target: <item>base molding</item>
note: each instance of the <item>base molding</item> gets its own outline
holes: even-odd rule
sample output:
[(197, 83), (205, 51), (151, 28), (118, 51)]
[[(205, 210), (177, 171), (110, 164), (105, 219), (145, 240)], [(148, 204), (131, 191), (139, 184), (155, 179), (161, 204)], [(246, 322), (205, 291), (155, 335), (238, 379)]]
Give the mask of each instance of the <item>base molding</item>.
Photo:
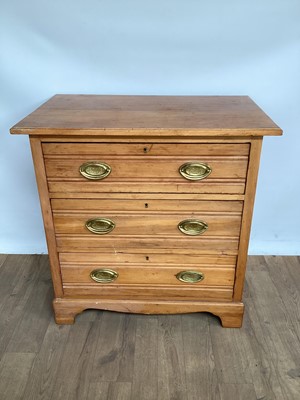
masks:
[(244, 309), (244, 304), (241, 302), (220, 302), (198, 301), (172, 301), (128, 300), (118, 300), (92, 299), (88, 298), (84, 299), (60, 298), (55, 298), (53, 303), (56, 324), (74, 324), (76, 315), (87, 309), (94, 309), (105, 310), (129, 313), (150, 314), (179, 314), (184, 313), (207, 312), (211, 313), (219, 317), (223, 327), (234, 328), (238, 328), (242, 325)]

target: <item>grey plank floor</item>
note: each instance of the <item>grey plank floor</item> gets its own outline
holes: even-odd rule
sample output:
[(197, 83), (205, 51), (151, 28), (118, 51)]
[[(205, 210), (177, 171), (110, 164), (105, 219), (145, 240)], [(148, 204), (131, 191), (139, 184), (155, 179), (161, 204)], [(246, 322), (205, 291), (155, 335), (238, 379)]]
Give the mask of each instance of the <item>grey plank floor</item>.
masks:
[(247, 276), (244, 298), (246, 309), (243, 327), (239, 329), (222, 329), (217, 317), (207, 314), (195, 314), (160, 316), (135, 315), (89, 310), (78, 316), (74, 326), (58, 326), (54, 323), (51, 304), (52, 288), (47, 255), (0, 255), (0, 400), (29, 399), (57, 400), (61, 399), (98, 400), (245, 400), (259, 399), (300, 400), (300, 257), (249, 257)]

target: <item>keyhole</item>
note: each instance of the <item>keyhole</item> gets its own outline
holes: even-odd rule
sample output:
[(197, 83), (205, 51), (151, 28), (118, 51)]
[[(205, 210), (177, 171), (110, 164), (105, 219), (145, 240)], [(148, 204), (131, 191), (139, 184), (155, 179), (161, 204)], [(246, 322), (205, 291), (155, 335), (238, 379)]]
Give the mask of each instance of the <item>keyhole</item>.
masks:
[(148, 203), (145, 203), (145, 208), (148, 208)]
[(149, 256), (147, 256), (145, 257), (147, 261), (149, 260)]
[(148, 148), (146, 147), (145, 146), (143, 150), (145, 154), (146, 153), (148, 152)]

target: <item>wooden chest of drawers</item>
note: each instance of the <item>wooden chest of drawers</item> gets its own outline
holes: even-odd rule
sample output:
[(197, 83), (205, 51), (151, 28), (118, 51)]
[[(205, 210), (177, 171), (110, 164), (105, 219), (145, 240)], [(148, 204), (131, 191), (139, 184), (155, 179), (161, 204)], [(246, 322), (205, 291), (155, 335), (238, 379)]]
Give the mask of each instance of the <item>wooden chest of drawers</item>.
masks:
[(112, 96), (56, 95), (12, 128), (10, 133), (29, 134), (42, 209), (55, 294), (54, 309), (57, 323), (73, 323), (75, 315), (89, 308), (149, 314), (167, 313), (210, 312), (219, 316), (224, 327), (241, 327), (243, 312), (242, 295), (251, 222), (262, 139), (264, 135), (281, 135), (281, 130), (247, 97), (229, 97)]

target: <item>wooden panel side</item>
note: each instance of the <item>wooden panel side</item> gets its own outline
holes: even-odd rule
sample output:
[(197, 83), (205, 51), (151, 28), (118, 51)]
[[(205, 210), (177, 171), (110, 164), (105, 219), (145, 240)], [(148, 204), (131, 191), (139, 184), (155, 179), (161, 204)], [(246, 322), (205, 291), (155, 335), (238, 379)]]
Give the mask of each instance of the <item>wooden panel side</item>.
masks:
[(245, 198), (244, 203), (244, 208), (242, 216), (242, 221), (239, 247), (235, 281), (234, 290), (234, 295), (233, 297), (234, 301), (240, 301), (242, 297), (246, 269), (248, 249), (254, 204), (260, 159), (262, 143), (263, 137), (258, 138), (253, 138), (251, 142), (250, 154), (246, 184)]
[[(116, 183), (123, 180), (132, 181), (146, 179), (154, 179), (158, 182), (167, 180), (169, 182), (176, 180), (180, 183), (187, 180), (179, 174), (179, 168), (184, 164), (195, 160), (196, 158), (176, 156), (166, 157), (156, 156), (158, 157), (128, 156), (124, 157), (118, 156), (107, 156), (97, 161), (106, 162), (111, 168), (111, 173), (102, 181), (97, 181), (91, 182), (96, 185), (105, 182), (112, 182)], [(204, 156), (197, 160), (207, 164), (211, 167), (212, 171), (210, 175), (206, 178), (203, 181), (209, 181), (215, 179), (245, 179), (247, 171), (248, 160), (248, 156), (238, 156), (216, 157)], [(88, 181), (79, 172), (80, 166), (89, 161), (94, 161), (87, 157), (78, 156), (74, 157), (61, 156), (58, 158), (49, 158), (45, 159), (46, 174), (49, 179), (56, 178), (60, 178), (61, 180), (78, 179), (83, 182)], [(189, 183), (195, 186), (200, 185), (202, 181), (189, 181)]]
[(49, 255), (50, 266), (54, 289), (55, 297), (63, 297), (63, 292), (60, 269), (58, 255), (56, 245), (56, 241), (53, 221), (46, 176), (42, 151), (41, 143), (39, 139), (30, 137), (30, 142), (32, 154), (36, 177), (40, 200), (43, 219)]

